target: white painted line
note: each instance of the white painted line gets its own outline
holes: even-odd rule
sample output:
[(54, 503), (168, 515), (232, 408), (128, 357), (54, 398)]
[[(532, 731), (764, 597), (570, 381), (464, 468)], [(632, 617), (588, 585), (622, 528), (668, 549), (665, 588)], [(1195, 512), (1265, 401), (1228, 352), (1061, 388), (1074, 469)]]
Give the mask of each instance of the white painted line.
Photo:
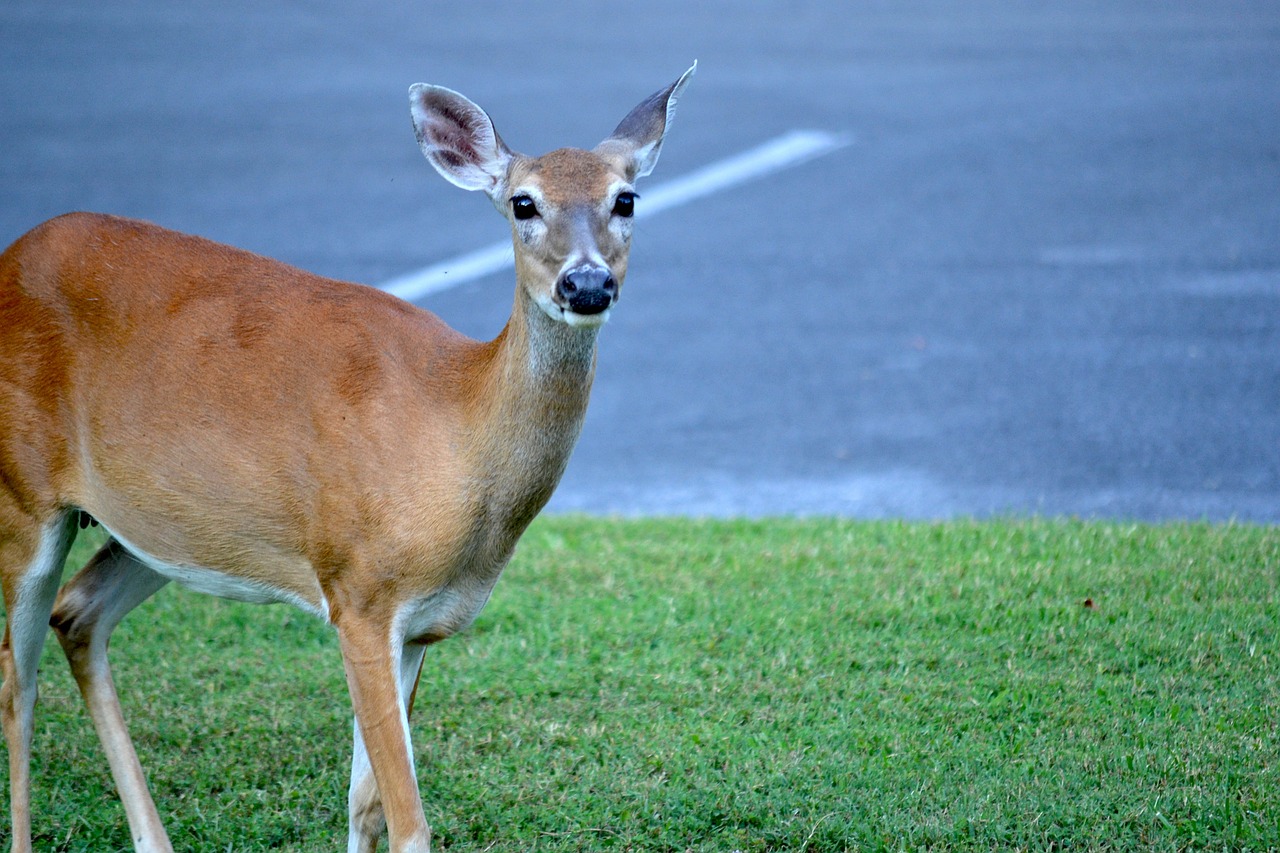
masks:
[[(754, 148), (643, 192), (636, 211), (637, 217), (647, 217), (721, 190), (750, 181), (804, 162), (846, 146), (853, 141), (850, 137), (819, 131), (796, 130), (783, 135)], [(503, 241), (385, 282), (380, 288), (396, 296), (411, 301), (512, 267), (514, 263), (512, 246), (509, 241)]]
[(513, 248), (511, 242), (506, 240), (402, 276), (380, 285), (380, 289), (407, 301), (411, 301), (510, 268), (514, 265)]
[(636, 213), (638, 217), (649, 216), (729, 187), (744, 183), (807, 161), (845, 146), (851, 142), (851, 138), (820, 131), (797, 130), (783, 135), (752, 149), (640, 193)]

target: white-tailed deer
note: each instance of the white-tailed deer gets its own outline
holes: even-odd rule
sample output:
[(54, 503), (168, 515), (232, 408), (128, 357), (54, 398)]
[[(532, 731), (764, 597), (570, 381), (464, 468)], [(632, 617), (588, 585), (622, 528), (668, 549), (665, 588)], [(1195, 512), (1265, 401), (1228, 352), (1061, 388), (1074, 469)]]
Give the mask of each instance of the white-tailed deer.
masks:
[[(426, 645), (466, 627), (483, 607), (517, 540), (555, 488), (579, 433), (593, 377), (597, 332), (617, 299), (627, 268), (637, 178), (650, 173), (692, 69), (642, 103), (594, 150), (562, 149), (534, 158), (510, 151), (482, 109), (449, 89), (419, 84), (409, 90), (414, 129), (425, 156), (450, 183), (487, 193), (512, 226), (517, 283), (513, 316), (496, 340), (481, 344), (456, 333), (433, 315), (371, 288), (324, 279), (265, 258), (144, 223), (90, 214), (69, 214), (36, 227), (0, 256), (0, 566), (7, 617), (1, 654), (0, 710), (9, 756), (13, 851), (31, 850), (29, 773), (37, 665), (48, 626), (53, 625), (104, 746), (137, 850), (171, 850), (125, 726), (107, 660), (108, 637), (121, 618), (172, 579), (202, 592), (245, 601), (293, 603), (336, 627), (355, 716), (348, 850), (373, 851), (385, 826), (393, 852), (428, 851), (430, 840), (414, 770), (407, 720)], [(59, 593), (61, 569), (80, 518), (99, 521), (111, 539)]]

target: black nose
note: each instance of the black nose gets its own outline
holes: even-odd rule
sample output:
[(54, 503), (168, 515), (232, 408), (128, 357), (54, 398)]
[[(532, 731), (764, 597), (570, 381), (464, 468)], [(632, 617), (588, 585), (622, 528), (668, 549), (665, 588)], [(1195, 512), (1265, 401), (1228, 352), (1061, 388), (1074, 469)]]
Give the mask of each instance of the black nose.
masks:
[(594, 266), (583, 266), (569, 271), (558, 280), (556, 286), (557, 294), (573, 313), (585, 315), (599, 314), (609, 308), (617, 294), (617, 284), (608, 269)]

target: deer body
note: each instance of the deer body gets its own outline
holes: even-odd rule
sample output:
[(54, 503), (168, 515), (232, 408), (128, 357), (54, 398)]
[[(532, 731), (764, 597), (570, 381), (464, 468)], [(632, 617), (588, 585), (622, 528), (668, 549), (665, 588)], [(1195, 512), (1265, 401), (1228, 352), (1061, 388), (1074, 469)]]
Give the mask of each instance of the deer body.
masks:
[[(424, 154), (448, 180), (467, 189), (483, 189), (512, 223), (518, 285), (511, 319), (496, 340), (482, 344), (458, 334), (433, 315), (370, 288), (324, 279), (272, 260), (144, 223), (93, 214), (71, 214), (40, 225), (0, 256), (0, 569), (7, 612), (0, 709), (9, 750), (14, 851), (30, 851), (29, 759), (35, 668), (48, 623), (53, 623), (107, 752), (138, 851), (170, 849), (121, 716), (105, 653), (109, 633), (125, 614), (171, 579), (210, 594), (249, 601), (290, 603), (329, 621), (337, 629), (356, 717), (348, 850), (373, 851), (385, 822), (393, 852), (430, 849), (408, 741), (407, 717), (426, 645), (466, 627), (484, 606), (521, 533), (550, 497), (579, 433), (594, 371), (596, 337), (625, 277), (633, 180), (651, 170), (689, 71), (680, 81), (642, 103), (595, 151), (564, 149), (533, 159), (507, 150), (485, 113), (455, 92), (419, 84), (410, 91), (415, 125)], [(102, 523), (112, 540), (58, 593), (59, 573), (81, 512)]]
[[(46, 482), (34, 502), (75, 506), (89, 513), (152, 569), (203, 591), (250, 601), (284, 600), (333, 620), (331, 601), (345, 594), (341, 586), (366, 575), (334, 576), (330, 567), (356, 546), (371, 565), (396, 566), (396, 595), (433, 593), (456, 571), (503, 563), (520, 532), (549, 496), (573, 446), (589, 392), (596, 329), (528, 329), (529, 322), (550, 327), (522, 298), (509, 326), (495, 342), (482, 345), (455, 333), (432, 315), (370, 288), (329, 281), (266, 259), (138, 222), (75, 213), (45, 224), (18, 244), (16, 256), (55, 260), (60, 247), (71, 247), (46, 286), (24, 275), (35, 303), (25, 308), (48, 339), (6, 361), (5, 372), (58, 368), (77, 395), (39, 402), (21, 435), (36, 435), (43, 450), (26, 482)], [(155, 259), (219, 253), (226, 266), (206, 264), (198, 276), (175, 278)], [(543, 343), (550, 375), (539, 378), (531, 370), (530, 336), (558, 334), (577, 342)], [(96, 241), (93, 258), (103, 272), (67, 269)], [(265, 445), (258, 436), (279, 431), (284, 423), (288, 439)], [(353, 531), (321, 519), (363, 519)], [(81, 290), (67, 295), (57, 284), (69, 279)], [(44, 460), (65, 460), (56, 470)]]

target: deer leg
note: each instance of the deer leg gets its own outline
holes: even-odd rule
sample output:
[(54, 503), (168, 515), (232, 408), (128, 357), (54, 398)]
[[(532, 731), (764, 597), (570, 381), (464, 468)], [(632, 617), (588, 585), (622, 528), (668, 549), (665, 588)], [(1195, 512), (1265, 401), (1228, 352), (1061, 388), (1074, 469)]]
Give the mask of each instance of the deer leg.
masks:
[(9, 754), (12, 849), (13, 853), (28, 853), (31, 848), (30, 756), (33, 733), (33, 717), (37, 694), (37, 670), (64, 561), (75, 534), (74, 513), (61, 513), (41, 530), (33, 524), (27, 531), (19, 531), (0, 541), (0, 568), (3, 572), (3, 588), (7, 614), (3, 639), (0, 643), (0, 669), (3, 673), (3, 684), (0, 688), (0, 716)]
[(350, 624), (339, 626), (340, 643), (356, 719), (350, 805), (349, 852), (369, 853), (375, 849), (385, 819), (391, 853), (430, 853), (430, 832), (424, 816), (413, 763), (408, 724), (408, 712), (412, 688), (422, 663), (423, 645), (394, 643), (389, 630)]
[(114, 628), (126, 614), (166, 584), (166, 579), (142, 565), (115, 541), (108, 542), (62, 590), (50, 618), (107, 756), (115, 783), (126, 812), (135, 850), (141, 853), (168, 853), (172, 850), (148, 787), (124, 720), (107, 657), (108, 640)]
[[(358, 722), (354, 726), (354, 743), (349, 802), (350, 823), (348, 853), (375, 853), (378, 840), (386, 825), (382, 803)], [(404, 646), (401, 655), (399, 674), (400, 695), (404, 698), (406, 719), (411, 715), (417, 685), (424, 659), (425, 644), (409, 643)]]

